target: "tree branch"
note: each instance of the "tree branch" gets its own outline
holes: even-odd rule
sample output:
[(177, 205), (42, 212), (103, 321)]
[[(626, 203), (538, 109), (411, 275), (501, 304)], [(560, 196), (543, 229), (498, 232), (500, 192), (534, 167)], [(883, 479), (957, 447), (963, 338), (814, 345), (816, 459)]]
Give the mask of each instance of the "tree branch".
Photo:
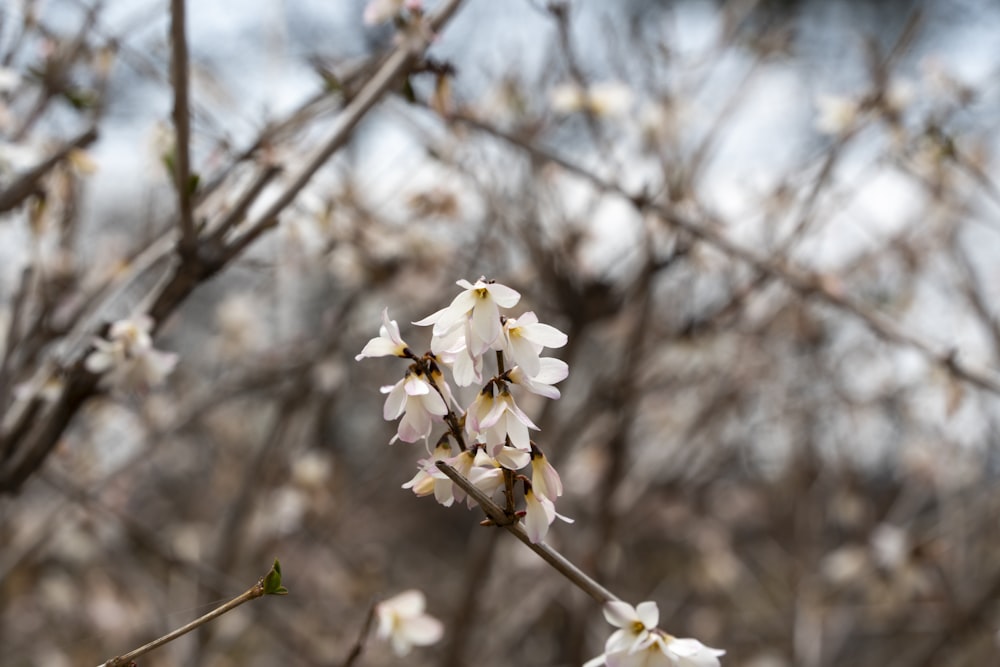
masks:
[(189, 85), (188, 66), (188, 52), (185, 31), (185, 0), (171, 0), (171, 22), (170, 33), (172, 48), (171, 75), (174, 92), (174, 103), (172, 116), (175, 129), (175, 147), (173, 165), (173, 175), (178, 198), (178, 211), (181, 236), (178, 248), (182, 256), (187, 256), (194, 252), (197, 241), (194, 223), (191, 197), (192, 191), (190, 169), (190, 118), (188, 96)]
[(507, 513), (483, 492), (444, 461), (437, 461), (436, 466), (480, 505), (489, 518), (497, 525), (505, 528), (571, 582), (599, 603), (619, 600), (619, 598), (585, 573), (560, 553), (543, 542), (533, 543), (519, 522)]

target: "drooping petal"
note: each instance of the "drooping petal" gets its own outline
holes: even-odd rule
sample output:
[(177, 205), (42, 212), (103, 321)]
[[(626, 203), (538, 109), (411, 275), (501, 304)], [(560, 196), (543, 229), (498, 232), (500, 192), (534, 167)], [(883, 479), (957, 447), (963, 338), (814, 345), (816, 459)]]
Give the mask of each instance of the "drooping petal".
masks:
[(513, 289), (499, 283), (492, 283), (485, 286), (493, 300), (499, 306), (505, 308), (510, 308), (516, 305), (521, 297), (520, 293)]
[(383, 414), (384, 419), (388, 421), (392, 421), (398, 418), (402, 415), (405, 408), (406, 400), (406, 394), (403, 385), (404, 380), (400, 380), (396, 385), (389, 385), (381, 387), (381, 392), (388, 394), (384, 405)]
[(538, 323), (537, 324), (527, 325), (523, 327), (522, 337), (538, 345), (550, 348), (559, 348), (564, 346), (568, 341), (567, 335), (549, 324)]
[(496, 303), (488, 299), (480, 299), (477, 303), (472, 315), (472, 329), (474, 336), (478, 341), (478, 345), (471, 341), (467, 341), (468, 349), (472, 354), (479, 355), (486, 351), (499, 336), (502, 328), (499, 311)]
[(515, 471), (524, 468), (530, 461), (530, 453), (516, 448), (504, 446), (498, 452), (495, 457), (498, 462), (505, 468)]
[(525, 525), (525, 530), (529, 538), (532, 543), (537, 543), (543, 540), (548, 531), (551, 521), (544, 503), (545, 499), (537, 497), (529, 488), (525, 495), (526, 511), (524, 519)]

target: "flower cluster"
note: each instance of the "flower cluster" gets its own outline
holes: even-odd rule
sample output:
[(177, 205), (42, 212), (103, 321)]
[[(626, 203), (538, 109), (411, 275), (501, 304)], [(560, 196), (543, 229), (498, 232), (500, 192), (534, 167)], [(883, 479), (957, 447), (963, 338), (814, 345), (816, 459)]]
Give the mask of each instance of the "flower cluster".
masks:
[(153, 320), (147, 314), (114, 322), (109, 329), (108, 338), (96, 338), (93, 342), (95, 349), (85, 360), (85, 366), (90, 372), (102, 375), (101, 386), (122, 390), (145, 390), (162, 384), (177, 364), (177, 355), (157, 350), (153, 346), (151, 335)]
[(659, 616), (658, 608), (655, 602), (642, 602), (636, 608), (620, 600), (605, 603), (604, 614), (609, 623), (618, 628), (607, 640), (604, 653), (587, 662), (583, 667), (598, 667), (602, 665), (609, 667), (720, 667), (719, 656), (724, 655), (725, 651), (711, 648), (694, 639), (681, 639), (673, 637), (657, 627)]
[[(518, 303), (521, 295), (510, 287), (482, 278), (473, 284), (463, 279), (456, 283), (464, 289), (448, 306), (413, 324), (432, 327), (431, 350), (419, 357), (401, 336), (398, 324), (384, 311), (379, 336), (369, 341), (356, 359), (394, 355), (412, 362), (399, 382), (381, 389), (387, 395), (382, 416), (388, 421), (399, 419), (398, 431), (389, 443), (425, 441), (429, 455), (420, 461), (418, 473), (404, 486), (419, 496), (433, 495), (445, 507), (465, 500), (470, 508), (475, 503), (436, 466), (440, 460), (446, 462), (489, 496), (503, 488), (510, 517), (523, 517), (525, 529), (532, 541), (542, 541), (555, 517), (570, 521), (556, 512), (555, 501), (564, 491), (558, 474), (538, 445), (530, 439), (530, 431), (539, 429), (515, 401), (513, 391), (522, 390), (556, 400), (561, 394), (554, 385), (568, 376), (568, 364), (558, 359), (540, 356), (545, 348), (560, 348), (568, 342), (565, 333), (540, 321), (531, 310), (514, 317), (504, 313)], [(458, 387), (480, 387), (475, 396), (464, 408), (444, 376), (447, 369)], [(512, 491), (519, 482), (523, 490), (524, 510), (516, 510)], [(483, 371), (491, 352), (496, 357), (496, 374), (487, 378)], [(446, 426), (432, 451), (428, 440), (437, 424)], [(530, 468), (530, 477), (519, 472)]]

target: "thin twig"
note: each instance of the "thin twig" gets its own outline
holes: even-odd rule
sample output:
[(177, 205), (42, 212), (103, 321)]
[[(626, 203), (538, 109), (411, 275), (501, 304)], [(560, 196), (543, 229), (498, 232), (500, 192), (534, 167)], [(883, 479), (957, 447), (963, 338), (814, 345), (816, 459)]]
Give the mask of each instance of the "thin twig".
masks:
[(261, 597), (265, 594), (264, 580), (262, 577), (254, 586), (235, 598), (195, 620), (143, 646), (123, 655), (108, 660), (98, 667), (123, 667), (130, 664), (134, 659), (152, 651), (217, 618), (248, 601)]
[(437, 461), (437, 467), (479, 504), (487, 515), (495, 524), (503, 527), (510, 532), (572, 583), (600, 603), (619, 600), (620, 599), (580, 569), (559, 552), (543, 542), (534, 543), (530, 539), (520, 523), (515, 520), (483, 492), (444, 461)]
[(188, 52), (185, 31), (185, 0), (171, 0), (171, 23), (170, 34), (172, 46), (171, 70), (174, 93), (173, 119), (175, 130), (175, 144), (173, 174), (178, 197), (178, 209), (181, 238), (178, 248), (182, 255), (193, 252), (197, 242), (193, 216), (191, 197), (190, 154), (190, 118), (188, 98), (189, 83), (188, 68)]
[(384, 63), (336, 118), (336, 125), (329, 139), (286, 189), (258, 219), (245, 234), (234, 241), (230, 247), (230, 254), (238, 254), (264, 232), (277, 224), (279, 214), (292, 202), (320, 168), (347, 142), (353, 130), (369, 111), (397, 82), (429, 45), (433, 35), (458, 9), (463, 0), (447, 0), (429, 20), (427, 34), (416, 41), (405, 40), (397, 46)]
[(875, 334), (885, 341), (916, 350), (927, 359), (953, 376), (992, 393), (1000, 395), (1000, 376), (995, 369), (978, 367), (959, 361), (956, 352), (952, 347), (935, 344), (909, 332), (892, 319), (853, 300), (836, 287), (836, 281), (792, 266), (780, 259), (769, 259), (729, 239), (711, 226), (699, 223), (642, 195), (631, 194), (622, 186), (598, 175), (533, 143), (473, 118), (455, 114), (451, 119), (503, 140), (525, 151), (536, 159), (557, 165), (588, 182), (600, 191), (618, 196), (630, 202), (638, 211), (658, 217), (665, 224), (680, 230), (765, 274), (775, 277), (802, 296), (814, 296), (831, 305), (858, 318)]
[(0, 214), (13, 209), (38, 190), (37, 184), (46, 174), (58, 164), (67, 158), (74, 150), (83, 148), (97, 139), (98, 135), (97, 129), (92, 127), (69, 141), (47, 159), (21, 176), (6, 188), (0, 192)]
[(342, 665), (342, 667), (350, 667), (361, 654), (365, 645), (365, 641), (368, 635), (375, 616), (375, 604), (371, 604), (369, 608), (360, 632), (348, 655)]

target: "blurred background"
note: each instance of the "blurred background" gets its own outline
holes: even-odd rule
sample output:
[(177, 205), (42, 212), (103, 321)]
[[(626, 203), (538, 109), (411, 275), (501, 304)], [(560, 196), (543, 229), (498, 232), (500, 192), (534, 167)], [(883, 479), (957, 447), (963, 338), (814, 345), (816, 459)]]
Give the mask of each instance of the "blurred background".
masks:
[[(388, 309), (417, 353), (429, 348), (429, 330), (409, 325), (451, 302), (459, 279), (493, 278), (523, 293), (520, 306), (569, 335), (559, 355), (571, 368), (559, 401), (522, 400), (567, 490), (558, 508), (577, 523), (554, 525), (546, 540), (630, 603), (657, 600), (663, 629), (725, 650), (727, 666), (980, 666), (1000, 662), (1000, 410), (1000, 194), (996, 182), (1000, 8), (988, 0), (739, 2), (468, 0), (322, 168), (251, 244), (170, 298), (179, 273), (171, 250), (177, 225), (168, 2), (9, 1), (0, 11), (0, 663), (13, 666), (97, 664), (159, 636), (245, 590), (279, 557), (291, 596), (256, 601), (138, 661), (140, 665), (341, 665), (356, 641), (372, 603), (416, 586), (447, 628), (443, 641), (401, 659), (370, 638), (357, 664), (570, 666), (599, 654), (610, 629), (596, 605), (504, 531), (480, 527), (481, 511), (440, 505), (401, 488), (426, 454), (422, 444), (388, 444), (396, 425), (383, 421), (381, 386), (398, 381), (407, 364), (394, 358), (353, 361)], [(188, 3), (194, 221), (209, 231), (248, 204), (227, 238), (239, 240), (293, 182), (391, 51), (420, 31), (418, 19), (403, 9), (398, 23), (364, 24), (365, 2)], [(155, 347), (179, 355), (175, 369), (159, 387), (108, 388), (83, 370), (85, 353), (110, 322), (150, 309), (158, 315)]]

